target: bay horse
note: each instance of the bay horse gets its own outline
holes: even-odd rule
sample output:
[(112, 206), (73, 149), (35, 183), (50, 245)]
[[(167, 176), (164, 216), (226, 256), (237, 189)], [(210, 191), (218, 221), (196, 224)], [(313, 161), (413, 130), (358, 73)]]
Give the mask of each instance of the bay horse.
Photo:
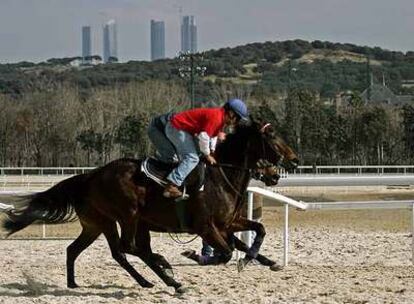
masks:
[[(253, 122), (249, 125), (237, 127), (234, 133), (227, 136), (226, 140), (216, 148), (216, 156), (219, 166), (207, 166), (203, 192), (196, 188), (188, 187), (189, 198), (186, 202), (186, 212), (192, 224), (183, 231), (175, 211), (178, 202), (162, 196), (162, 187), (145, 176), (141, 169), (143, 160), (127, 159), (120, 159), (87, 173), (74, 176), (62, 181), (48, 190), (29, 196), (23, 204), (8, 212), (8, 217), (2, 224), (10, 235), (38, 221), (50, 224), (63, 223), (78, 218), (83, 230), (76, 240), (67, 247), (67, 286), (72, 289), (78, 286), (75, 281), (74, 267), (76, 258), (103, 233), (107, 240), (113, 257), (143, 288), (154, 286), (137, 272), (127, 260), (125, 253), (136, 255), (158, 275), (167, 285), (175, 288), (176, 292), (184, 292), (182, 284), (176, 281), (166, 269), (171, 267), (162, 255), (153, 253), (150, 246), (150, 230), (164, 232), (184, 232), (197, 234), (220, 253), (216, 263), (225, 263), (231, 259), (232, 249), (231, 245), (235, 241), (229, 238), (235, 231), (256, 230), (256, 237), (250, 249), (242, 243), (236, 243), (236, 247), (244, 249), (247, 253), (246, 260), (257, 258), (266, 232), (262, 224), (244, 219), (240, 216), (243, 198), (252, 174), (259, 162), (265, 162), (289, 169), (297, 167), (298, 159), (295, 153), (280, 138), (273, 135), (270, 127)], [(117, 222), (121, 229), (121, 238), (117, 229)]]

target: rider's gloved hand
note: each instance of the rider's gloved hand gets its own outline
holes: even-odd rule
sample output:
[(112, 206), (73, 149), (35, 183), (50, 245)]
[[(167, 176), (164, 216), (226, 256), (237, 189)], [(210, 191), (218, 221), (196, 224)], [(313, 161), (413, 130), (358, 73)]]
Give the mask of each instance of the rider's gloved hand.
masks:
[(210, 165), (214, 165), (218, 163), (217, 162), (215, 158), (214, 158), (212, 154), (210, 154), (205, 157), (208, 164), (209, 163)]

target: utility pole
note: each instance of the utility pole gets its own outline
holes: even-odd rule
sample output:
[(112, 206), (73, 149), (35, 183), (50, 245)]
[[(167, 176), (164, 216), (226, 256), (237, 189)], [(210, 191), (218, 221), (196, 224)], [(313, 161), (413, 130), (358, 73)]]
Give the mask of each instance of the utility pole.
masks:
[(191, 109), (195, 107), (195, 85), (196, 77), (201, 77), (205, 75), (206, 67), (200, 65), (203, 60), (203, 55), (200, 53), (182, 53), (178, 56), (181, 61), (181, 66), (179, 69), (179, 75), (183, 78), (189, 78), (190, 100), (190, 107)]
[(368, 54), (367, 57), (367, 85), (368, 83), (367, 92), (367, 101), (370, 102), (371, 100), (371, 90), (373, 82), (372, 77), (370, 65), (370, 58)]

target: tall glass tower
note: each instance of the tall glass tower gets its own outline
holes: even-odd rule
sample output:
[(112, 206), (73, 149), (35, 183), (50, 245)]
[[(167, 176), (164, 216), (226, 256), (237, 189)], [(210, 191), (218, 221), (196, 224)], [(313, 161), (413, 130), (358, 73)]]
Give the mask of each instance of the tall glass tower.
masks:
[(164, 59), (165, 57), (165, 25), (163, 21), (159, 21), (151, 20), (151, 60)]
[(91, 60), (92, 52), (91, 50), (92, 46), (91, 39), (91, 27), (89, 26), (83, 26), (82, 29), (82, 62), (85, 63), (90, 62)]
[(103, 57), (104, 63), (118, 61), (117, 46), (117, 28), (115, 20), (110, 20), (104, 25), (103, 30)]
[(195, 23), (195, 19), (194, 16), (185, 16), (182, 18), (181, 29), (181, 52), (186, 53), (196, 53), (197, 51), (197, 27)]

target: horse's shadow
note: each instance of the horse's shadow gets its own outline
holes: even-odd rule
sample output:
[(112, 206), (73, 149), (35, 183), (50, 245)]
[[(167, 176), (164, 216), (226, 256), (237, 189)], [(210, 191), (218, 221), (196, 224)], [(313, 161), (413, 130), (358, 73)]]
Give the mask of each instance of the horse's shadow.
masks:
[(98, 289), (103, 290), (109, 288), (124, 289), (122, 290), (107, 292), (103, 292), (85, 291), (63, 288), (56, 285), (50, 285), (43, 283), (37, 282), (32, 279), (30, 282), (22, 283), (13, 283), (0, 285), (0, 298), (4, 296), (13, 297), (38, 297), (46, 295), (50, 295), (58, 297), (67, 296), (77, 296), (81, 297), (92, 296), (98, 296), (104, 298), (111, 298), (119, 300), (129, 297), (136, 298), (141, 295), (137, 292), (126, 292), (125, 290), (131, 289), (131, 288), (123, 286), (111, 284), (107, 285), (95, 285), (87, 286), (88, 289)]

